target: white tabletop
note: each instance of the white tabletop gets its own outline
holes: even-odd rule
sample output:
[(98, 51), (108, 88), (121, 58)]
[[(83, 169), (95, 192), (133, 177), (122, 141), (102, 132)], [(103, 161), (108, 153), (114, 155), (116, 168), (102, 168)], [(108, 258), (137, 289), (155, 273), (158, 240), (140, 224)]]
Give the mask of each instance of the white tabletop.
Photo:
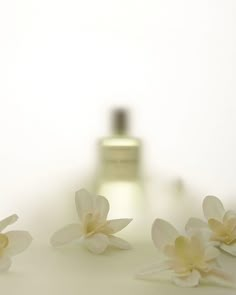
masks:
[[(152, 243), (137, 243), (132, 250), (122, 251), (110, 250), (102, 255), (95, 255), (90, 253), (82, 247), (69, 246), (62, 249), (54, 249), (46, 244), (39, 244), (35, 240), (31, 247), (24, 253), (14, 258), (14, 262), (10, 271), (1, 275), (0, 278), (1, 294), (7, 295), (22, 294), (26, 295), (30, 294), (39, 295), (43, 294), (72, 295), (84, 294), (88, 295), (93, 294), (124, 294), (143, 294), (174, 294), (189, 295), (194, 294), (235, 295), (236, 290), (213, 285), (203, 285), (196, 288), (181, 288), (169, 283), (154, 281), (155, 282), (143, 281), (134, 279), (134, 273), (142, 267), (152, 263), (154, 260), (158, 260), (158, 253)], [(224, 262), (229, 270), (234, 271), (236, 264), (236, 259), (223, 255)]]

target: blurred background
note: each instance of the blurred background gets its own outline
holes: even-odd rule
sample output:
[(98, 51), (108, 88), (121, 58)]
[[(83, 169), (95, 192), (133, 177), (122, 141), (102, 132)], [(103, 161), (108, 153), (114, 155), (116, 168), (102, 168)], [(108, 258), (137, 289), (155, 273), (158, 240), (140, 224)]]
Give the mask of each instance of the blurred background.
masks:
[(169, 198), (181, 191), (185, 199), (174, 204), (173, 212), (189, 208), (201, 212), (201, 201), (206, 194), (218, 195), (227, 206), (236, 206), (236, 183), (235, 179), (236, 159), (236, 99), (235, 67), (236, 31), (236, 2), (232, 0), (193, 1), (185, 0), (124, 0), (119, 1), (103, 0), (99, 1), (55, 0), (9, 0), (0, 2), (0, 214), (1, 218), (14, 213), (20, 214), (19, 227), (25, 226), (34, 233), (43, 234), (45, 230), (47, 235), (76, 217), (74, 206), (74, 191), (86, 185), (96, 168), (97, 139), (109, 135), (110, 111), (119, 106), (130, 110), (131, 134), (141, 139), (143, 146), (142, 151), (143, 171), (146, 189), (144, 196), (151, 204), (153, 216), (158, 216), (161, 207), (169, 208)]

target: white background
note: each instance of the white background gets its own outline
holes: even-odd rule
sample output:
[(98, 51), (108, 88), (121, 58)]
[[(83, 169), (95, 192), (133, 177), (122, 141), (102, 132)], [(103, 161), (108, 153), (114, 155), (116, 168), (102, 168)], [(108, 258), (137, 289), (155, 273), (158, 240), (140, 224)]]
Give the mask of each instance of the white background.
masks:
[(95, 168), (96, 139), (109, 133), (109, 109), (118, 106), (126, 106), (132, 111), (132, 133), (144, 141), (143, 156), (148, 174), (154, 182), (166, 175), (181, 177), (188, 186), (199, 192), (199, 202), (206, 194), (216, 194), (226, 201), (236, 199), (235, 171), (236, 167), (236, 99), (235, 73), (236, 17), (236, 2), (232, 0), (185, 0), (127, 0), (121, 1), (37, 0), (5, 1), (1, 0), (0, 5), (0, 184), (0, 217), (16, 212), (21, 216), (21, 222), (33, 230), (31, 219), (49, 231), (54, 230), (59, 218), (65, 218), (72, 206), (74, 191), (82, 186), (84, 175)]
[[(154, 195), (163, 179), (165, 183), (181, 178), (189, 191), (193, 192), (198, 201), (194, 204), (190, 194), (185, 196), (192, 207), (201, 209), (201, 199), (209, 193), (222, 197), (226, 206), (236, 207), (236, 183), (235, 179), (236, 159), (236, 89), (235, 76), (236, 60), (235, 56), (236, 42), (236, 0), (40, 0), (0, 0), (0, 219), (16, 212), (20, 217), (19, 223), (11, 227), (30, 230), (34, 238), (34, 243), (26, 253), (15, 258), (11, 273), (1, 278), (0, 289), (5, 295), (32, 294), (80, 294), (157, 294), (158, 290), (163, 294), (195, 294), (194, 290), (182, 290), (169, 285), (152, 284), (133, 280), (133, 272), (145, 264), (153, 261), (156, 251), (150, 241), (146, 249), (136, 244), (133, 252), (116, 252), (94, 258), (83, 249), (56, 253), (48, 246), (48, 240), (53, 231), (77, 218), (74, 207), (74, 191), (84, 185), (84, 179), (90, 177), (95, 168), (96, 139), (108, 133), (109, 113), (112, 108), (122, 106), (129, 108), (132, 115), (132, 134), (141, 138), (144, 144), (143, 153), (147, 183), (153, 190), (148, 188), (153, 204), (160, 208), (165, 195)], [(234, 290), (201, 288), (200, 293), (234, 294)], [(181, 207), (187, 220), (190, 210), (185, 208), (185, 203), (174, 208)], [(228, 259), (233, 271), (235, 267), (233, 259)]]

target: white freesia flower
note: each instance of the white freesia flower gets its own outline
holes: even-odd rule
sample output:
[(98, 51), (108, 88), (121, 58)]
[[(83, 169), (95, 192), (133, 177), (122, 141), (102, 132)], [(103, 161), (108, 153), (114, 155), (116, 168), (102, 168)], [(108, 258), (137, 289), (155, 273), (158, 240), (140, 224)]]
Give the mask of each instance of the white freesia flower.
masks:
[(221, 249), (231, 254), (232, 255), (236, 256), (236, 212), (230, 210), (226, 211), (221, 201), (217, 197), (213, 196), (208, 196), (204, 198), (203, 205), (202, 204), (204, 215), (208, 222), (207, 223), (197, 218), (190, 218), (186, 226), (186, 231), (190, 232), (195, 230), (202, 229), (209, 229), (210, 235), (210, 240), (214, 242)]
[(18, 254), (26, 249), (30, 244), (32, 240), (32, 238), (28, 232), (24, 231), (13, 231), (3, 232), (3, 231), (7, 226), (12, 224), (17, 221), (18, 217), (17, 215), (12, 215), (0, 221), (0, 272), (2, 271), (6, 271), (10, 268), (11, 264), (11, 256), (17, 255)]
[(231, 280), (230, 276), (221, 270), (218, 264), (217, 259), (220, 251), (207, 242), (204, 232), (195, 232), (190, 236), (181, 236), (171, 224), (161, 219), (156, 219), (153, 224), (152, 229), (152, 238), (155, 245), (164, 255), (165, 259), (158, 263), (154, 264), (137, 274), (137, 278), (150, 280), (157, 279), (169, 279), (177, 285), (184, 287), (193, 287), (198, 285), (201, 278), (205, 279), (214, 277), (220, 279), (227, 280)]
[(75, 199), (77, 211), (79, 218), (79, 223), (74, 224), (70, 224), (53, 234), (51, 238), (51, 244), (56, 247), (66, 244), (75, 240), (80, 239), (90, 251), (96, 254), (103, 253), (109, 245), (121, 249), (129, 249), (130, 245), (124, 240), (113, 235), (120, 231), (130, 223), (132, 219), (119, 219), (107, 220), (107, 216), (109, 211), (109, 202), (105, 197), (92, 195), (88, 191), (81, 189), (76, 194)]

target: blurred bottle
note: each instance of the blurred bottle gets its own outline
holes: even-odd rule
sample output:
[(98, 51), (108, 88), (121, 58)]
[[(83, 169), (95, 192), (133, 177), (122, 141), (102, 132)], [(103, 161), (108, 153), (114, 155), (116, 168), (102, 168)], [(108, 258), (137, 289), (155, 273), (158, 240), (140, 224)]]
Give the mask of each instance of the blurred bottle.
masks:
[(123, 109), (117, 109), (112, 112), (111, 124), (112, 126), (112, 136), (104, 138), (99, 141), (99, 148), (100, 170), (99, 172), (102, 179), (107, 181), (118, 180), (130, 181), (139, 178), (140, 174), (140, 149), (141, 143), (139, 139), (132, 137), (128, 135), (128, 112)]
[(109, 216), (112, 218), (120, 218), (124, 217), (129, 218), (135, 218), (135, 224), (144, 216), (145, 207), (143, 193), (143, 186), (141, 166), (140, 156), (141, 150), (141, 142), (140, 140), (129, 135), (128, 131), (129, 123), (129, 115), (127, 110), (123, 109), (115, 109), (111, 115), (112, 135), (101, 139), (98, 143), (98, 157), (99, 159), (96, 186), (96, 194), (103, 195), (110, 201), (110, 212)]

